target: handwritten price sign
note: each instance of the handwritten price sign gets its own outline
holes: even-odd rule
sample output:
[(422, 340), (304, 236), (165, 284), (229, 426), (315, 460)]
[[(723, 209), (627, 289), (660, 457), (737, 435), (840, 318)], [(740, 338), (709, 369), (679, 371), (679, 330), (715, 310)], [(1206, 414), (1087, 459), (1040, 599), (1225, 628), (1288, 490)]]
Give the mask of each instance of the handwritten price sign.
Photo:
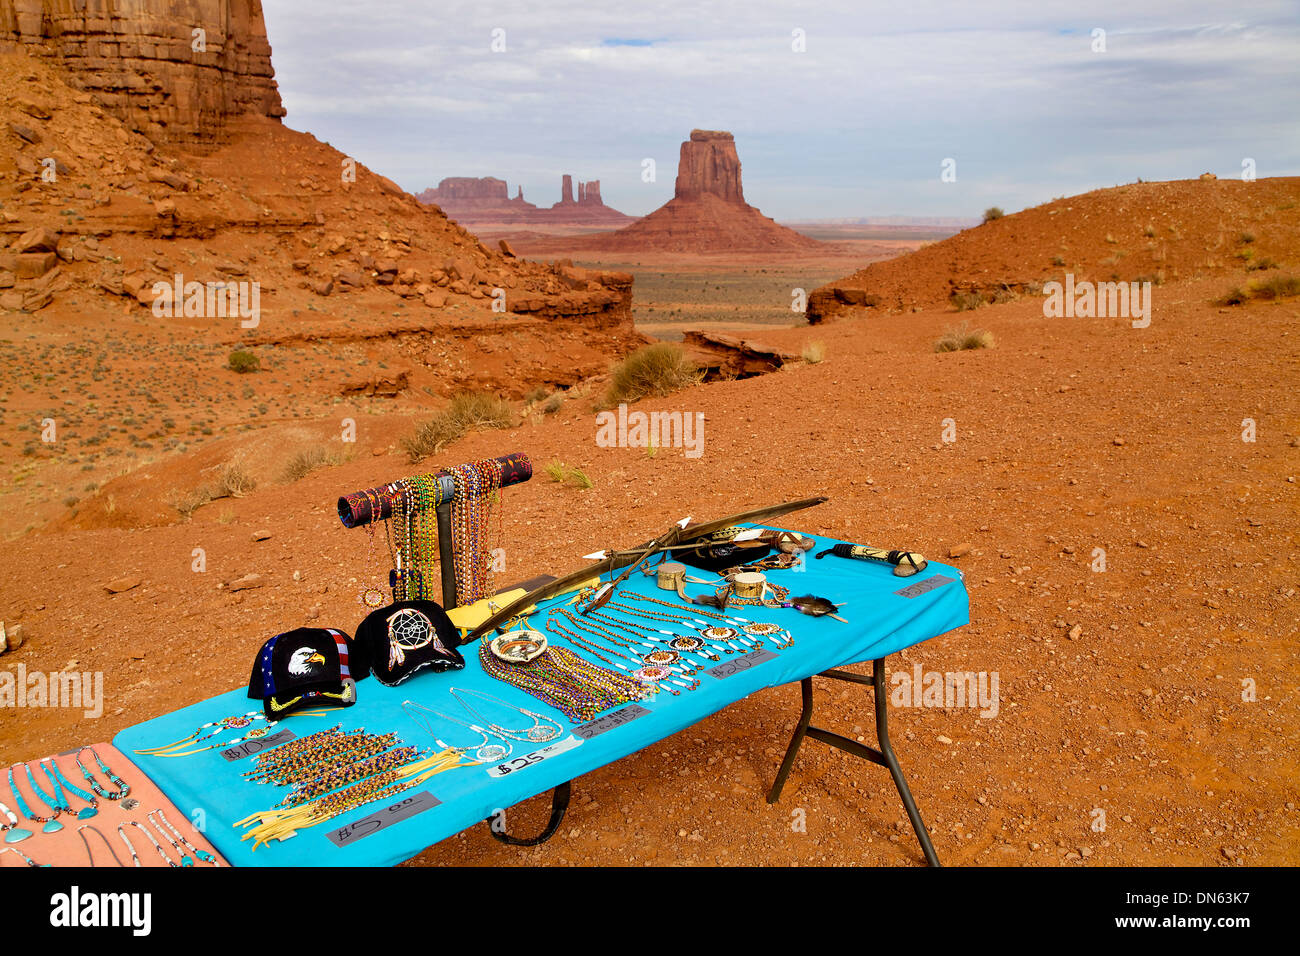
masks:
[(490, 777), (500, 778), (527, 768), (549, 758), (569, 751), (581, 745), (582, 741), (573, 735), (565, 740), (548, 746), (523, 756), (509, 760), (487, 768), (486, 772)]
[(775, 659), (778, 655), (768, 650), (764, 649), (751, 652), (741, 657), (726, 661), (705, 671), (707, 675), (720, 679), (726, 678), (740, 672), (748, 670), (766, 661)]
[(221, 755), (228, 761), (238, 761), (295, 739), (296, 735), (290, 730), (286, 729), (272, 735), (243, 742), (236, 746), (221, 751)]
[(344, 847), (431, 808), (438, 805), (442, 802), (427, 791), (421, 791), (385, 807), (355, 822), (328, 832), (327, 836), (337, 847)]

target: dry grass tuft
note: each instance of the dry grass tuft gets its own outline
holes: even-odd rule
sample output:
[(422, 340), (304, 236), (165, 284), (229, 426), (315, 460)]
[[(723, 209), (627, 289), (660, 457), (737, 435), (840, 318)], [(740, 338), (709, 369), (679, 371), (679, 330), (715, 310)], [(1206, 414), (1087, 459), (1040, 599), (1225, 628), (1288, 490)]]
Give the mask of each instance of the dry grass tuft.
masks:
[(934, 343), (934, 352), (939, 353), (988, 348), (994, 347), (995, 339), (992, 333), (981, 329), (971, 329), (966, 322), (961, 325), (947, 329), (941, 338)]
[(401, 440), (411, 463), (416, 463), (438, 452), (447, 445), (459, 439), (472, 430), (480, 428), (508, 428), (514, 425), (513, 413), (507, 402), (492, 394), (481, 392), (466, 392), (454, 396), (446, 408), (417, 428), (414, 434)]
[(681, 346), (670, 343), (658, 343), (638, 349), (613, 368), (611, 381), (603, 402), (604, 407), (633, 402), (648, 396), (663, 396), (698, 383), (702, 377), (701, 370), (689, 360)]

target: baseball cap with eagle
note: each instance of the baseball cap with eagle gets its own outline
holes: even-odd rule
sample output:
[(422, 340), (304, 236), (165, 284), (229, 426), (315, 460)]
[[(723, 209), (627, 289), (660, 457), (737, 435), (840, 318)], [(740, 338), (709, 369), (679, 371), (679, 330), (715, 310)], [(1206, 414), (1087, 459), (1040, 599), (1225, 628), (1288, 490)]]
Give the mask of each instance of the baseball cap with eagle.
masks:
[(357, 700), (355, 681), (368, 675), (369, 664), (362, 649), (344, 632), (325, 628), (300, 628), (274, 636), (263, 644), (254, 662), (248, 690), (248, 697), (262, 700), (267, 718), (277, 720), (303, 708), (349, 706)]

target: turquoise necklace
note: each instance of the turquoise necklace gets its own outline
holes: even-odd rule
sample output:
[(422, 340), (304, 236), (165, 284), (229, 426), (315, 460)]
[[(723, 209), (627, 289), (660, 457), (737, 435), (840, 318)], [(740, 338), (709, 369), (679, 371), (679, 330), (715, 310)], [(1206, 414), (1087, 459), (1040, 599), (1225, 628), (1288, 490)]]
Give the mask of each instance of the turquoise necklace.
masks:
[[(78, 751), (75, 759), (90, 788), (101, 797), (113, 801), (120, 800), (130, 794), (130, 787), (122, 778), (115, 774), (103, 760), (94, 748), (87, 746)], [(100, 769), (110, 781), (118, 787), (118, 793), (112, 793), (101, 786), (95, 779), (91, 771), (87, 769), (80, 759), (82, 753), (89, 749)]]
[(21, 842), (32, 835), (31, 831), (18, 827), (19, 819), (5, 804), (0, 803), (0, 812), (7, 819), (8, 823), (0, 823), (0, 830), (5, 833), (4, 842), (9, 844)]
[[(52, 802), (48, 801), (55, 811), (49, 817), (39, 816), (32, 812), (15, 782), (13, 774), (13, 767), (8, 768), (8, 782), (15, 797), (18, 809), (21, 814), (34, 822), (43, 824), (42, 831), (46, 833), (52, 833), (63, 829), (63, 824), (56, 819), (59, 811)], [(29, 779), (32, 779), (30, 768), (26, 767)], [(33, 789), (40, 793), (33, 780)]]
[[(51, 759), (43, 764), (47, 777), (51, 776), (50, 771), (53, 770), (52, 781), (57, 789), (65, 790), (88, 803), (88, 806), (77, 813), (77, 819), (82, 820), (93, 818), (98, 813), (96, 796), (75, 786), (68, 781), (55, 761)], [(65, 804), (68, 813), (72, 809)]]

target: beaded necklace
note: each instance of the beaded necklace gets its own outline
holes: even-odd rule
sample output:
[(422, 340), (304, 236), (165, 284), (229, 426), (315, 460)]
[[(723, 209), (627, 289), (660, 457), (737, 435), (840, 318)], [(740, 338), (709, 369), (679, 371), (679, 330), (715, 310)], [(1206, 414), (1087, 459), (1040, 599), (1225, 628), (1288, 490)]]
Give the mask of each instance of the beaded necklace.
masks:
[[(19, 812), (25, 817), (37, 823), (43, 824), (42, 832), (51, 833), (63, 830), (63, 824), (57, 820), (60, 810), (53, 803), (49, 803), (53, 811), (49, 817), (34, 814), (29, 807), (14, 780), (12, 765), (8, 770), (8, 783), (14, 795)], [(30, 768), (25, 765), (28, 776), (32, 780)], [(33, 779), (33, 789), (39, 793), (39, 789), (35, 787)]]
[(180, 865), (182, 868), (194, 866), (194, 859), (183, 851), (176, 839), (166, 832), (154, 818), (153, 813), (146, 814), (147, 821), (170, 843), (180, 859)]
[[(679, 637), (680, 635), (639, 624), (633, 621), (624, 621), (596, 611), (590, 611), (587, 616), (589, 620), (593, 618), (615, 627), (631, 632), (633, 629), (645, 632), (649, 638), (659, 644), (666, 643), (661, 638), (654, 635), (666, 635), (670, 637)], [(697, 667), (704, 667), (702, 663), (694, 662)], [(730, 653), (733, 651), (723, 648), (724, 652)], [(715, 653), (711, 659), (719, 659)], [(678, 653), (680, 646), (673, 651)], [(626, 610), (620, 607), (619, 610)]]
[[(463, 754), (474, 748), (476, 758), (482, 762), (495, 762), (506, 759), (514, 750), (508, 739), (497, 731), (486, 729), (475, 724), (443, 713), (406, 699), (402, 706), (407, 715), (435, 740), (435, 743), (445, 751), (449, 750)], [(429, 720), (430, 715), (467, 728), (481, 735), (482, 740), (479, 744), (466, 747), (451, 747), (441, 740)], [(497, 744), (490, 743), (493, 736), (497, 737), (501, 742)]]
[(611, 708), (631, 701), (645, 699), (648, 690), (639, 681), (590, 663), (571, 651), (552, 646), (534, 660), (524, 665), (512, 665), (498, 660), (481, 641), (479, 656), (482, 671), (494, 678), (510, 684), (559, 710), (573, 722), (584, 722)]
[(214, 866), (220, 866), (220, 862), (215, 855), (197, 847), (169, 822), (161, 808), (155, 811), (162, 822), (170, 832), (202, 862), (210, 863)]
[(427, 780), (439, 773), (459, 767), (477, 765), (477, 761), (462, 761), (462, 753), (446, 750), (437, 755), (388, 771), (299, 807), (269, 810), (253, 814), (235, 823), (235, 827), (253, 827), (240, 838), (253, 840), (253, 851), (272, 840), (289, 838), (297, 831), (306, 829), (373, 802), (386, 800)]
[[(555, 739), (561, 735), (562, 731), (560, 724), (552, 719), (523, 708), (517, 707), (493, 696), (477, 690), (452, 687), (448, 691), (466, 710), (483, 721), (490, 728), (500, 735), (516, 740), (538, 743), (547, 742)], [(532, 719), (533, 723), (531, 727), (520, 730), (505, 728), (495, 723), (488, 722), (478, 710), (460, 697), (462, 693), (484, 702), (488, 702), (514, 711)]]
[(412, 745), (393, 749), (358, 762), (336, 765), (324, 773), (294, 785), (290, 793), (280, 802), (279, 806), (292, 807), (321, 797), (339, 788), (409, 763), (427, 755)]
[[(171, 859), (167, 854), (161, 845), (153, 836), (148, 829), (136, 821), (127, 821), (124, 825), (135, 827), (143, 833), (169, 867), (175, 868), (179, 868), (180, 865)], [(134, 858), (135, 852), (132, 846), (132, 852)], [(136, 859), (138, 865), (138, 856)]]
[[(66, 804), (62, 795), (63, 789), (88, 803), (88, 807), (80, 811), (76, 815), (78, 819), (90, 819), (98, 814), (98, 801), (96, 796), (75, 786), (68, 781), (55, 761), (51, 759), (47, 762), (41, 762), (47, 776), (51, 778), (55, 788), (60, 789), (60, 800)], [(66, 807), (65, 812), (72, 813), (71, 807)], [(51, 768), (54, 773), (51, 777)]]
[(0, 830), (5, 833), (4, 842), (10, 844), (20, 842), (32, 836), (32, 832), (18, 826), (19, 819), (10, 808), (0, 802), (0, 812), (7, 819), (8, 823), (0, 823)]
[[(99, 796), (109, 800), (116, 801), (125, 798), (130, 792), (131, 788), (123, 779), (115, 774), (103, 760), (93, 747), (87, 746), (80, 749), (76, 756), (76, 762), (91, 789)], [(81, 755), (86, 750), (90, 750), (100, 769), (110, 781), (118, 787), (117, 793), (109, 792), (97, 782), (91, 771), (87, 769), (80, 759)]]

